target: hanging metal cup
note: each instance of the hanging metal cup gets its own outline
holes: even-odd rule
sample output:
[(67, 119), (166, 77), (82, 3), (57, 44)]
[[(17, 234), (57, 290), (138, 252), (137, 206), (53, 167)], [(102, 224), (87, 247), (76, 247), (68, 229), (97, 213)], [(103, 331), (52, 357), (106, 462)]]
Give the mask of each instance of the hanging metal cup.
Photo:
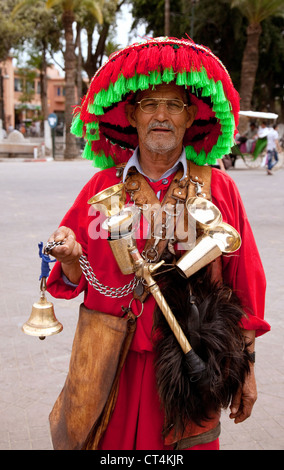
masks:
[(124, 183), (120, 183), (107, 188), (100, 192), (88, 200), (88, 204), (92, 205), (94, 208), (109, 217), (118, 213), (123, 209), (125, 202), (126, 198), (126, 194), (124, 188)]
[(223, 222), (217, 226), (207, 230), (204, 232), (211, 237), (218, 246), (223, 253), (232, 253), (238, 250), (241, 246), (241, 237), (237, 230), (233, 227), (227, 223)]
[(211, 228), (204, 231), (204, 234), (197, 239), (195, 247), (183, 255), (176, 264), (176, 267), (179, 273), (184, 277), (188, 278), (199, 270), (213, 261), (223, 253), (231, 253), (237, 251), (241, 245), (241, 238), (236, 229), (226, 223), (223, 222), (217, 226)]
[(214, 227), (222, 222), (222, 215), (219, 209), (210, 201), (202, 197), (192, 197), (187, 200), (186, 205), (189, 214), (196, 222), (200, 228), (206, 229)]
[(108, 232), (108, 242), (115, 258), (122, 273), (126, 275), (134, 272), (133, 262), (129, 252), (130, 248), (136, 247), (136, 241), (133, 233), (138, 229), (141, 214), (140, 210), (134, 205), (125, 205), (126, 195), (124, 188), (124, 184), (120, 183), (104, 190), (94, 196), (88, 201), (94, 208), (107, 216), (106, 220), (102, 224), (102, 228)]
[(179, 260), (176, 264), (176, 267), (179, 273), (184, 277), (188, 278), (222, 254), (222, 252), (217, 244), (209, 235), (203, 235), (196, 240), (196, 246), (191, 250), (186, 252)]

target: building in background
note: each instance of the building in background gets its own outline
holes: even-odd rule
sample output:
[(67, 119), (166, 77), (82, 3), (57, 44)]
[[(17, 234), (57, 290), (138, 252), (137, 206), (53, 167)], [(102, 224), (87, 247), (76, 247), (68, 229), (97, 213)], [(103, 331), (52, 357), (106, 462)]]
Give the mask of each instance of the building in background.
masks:
[[(42, 118), (41, 112), (40, 79), (39, 72), (35, 70), (26, 72), (13, 66), (13, 58), (9, 58), (4, 62), (0, 63), (0, 117), (3, 127), (8, 132), (13, 129), (17, 129), (28, 135), (36, 135), (40, 133), (40, 121)], [(65, 98), (65, 80), (54, 66), (47, 68), (47, 96), (48, 114), (52, 113), (56, 113), (58, 117), (58, 132), (61, 128), (63, 134), (64, 120)]]

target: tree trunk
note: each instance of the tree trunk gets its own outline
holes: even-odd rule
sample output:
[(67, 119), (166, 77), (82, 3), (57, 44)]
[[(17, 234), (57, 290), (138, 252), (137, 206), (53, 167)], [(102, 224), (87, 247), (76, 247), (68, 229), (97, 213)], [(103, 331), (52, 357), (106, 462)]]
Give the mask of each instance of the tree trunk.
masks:
[(93, 55), (92, 50), (93, 36), (93, 32), (88, 32), (88, 52), (87, 59), (84, 65), (84, 68), (88, 75), (90, 81), (100, 66), (103, 56), (104, 56), (105, 46), (110, 26), (110, 24), (105, 22), (103, 25), (102, 30), (100, 34), (95, 53)]
[(64, 159), (71, 159), (79, 156), (79, 151), (76, 145), (76, 137), (70, 133), (70, 129), (72, 121), (72, 115), (73, 107), (76, 103), (75, 97), (76, 77), (76, 64), (75, 47), (74, 43), (72, 25), (74, 21), (74, 15), (73, 11), (63, 11), (62, 19), (65, 35), (66, 46), (64, 55), (65, 69), (65, 124), (66, 128), (65, 145)]
[(46, 44), (45, 40), (43, 40), (42, 61), (40, 72), (40, 84), (41, 106), (41, 113), (42, 117), (41, 126), (41, 132), (44, 133), (44, 121), (46, 121), (48, 117), (48, 110), (47, 89), (47, 71), (46, 50)]
[[(96, 49), (94, 55), (92, 51), (93, 39), (93, 31), (87, 29), (88, 47), (87, 60), (84, 62), (83, 67), (87, 74), (90, 81), (100, 66), (101, 66), (105, 51), (105, 46), (110, 28), (112, 23), (104, 21), (102, 27)], [(121, 0), (120, 3), (117, 3), (114, 15), (119, 11), (121, 7), (125, 2), (125, 0)]]
[(164, 35), (166, 36), (170, 36), (170, 0), (165, 0), (165, 10), (164, 27)]
[(82, 55), (81, 34), (81, 26), (78, 22), (77, 25), (77, 31), (76, 46), (78, 47), (77, 62), (77, 104), (80, 104), (83, 96), (82, 87)]
[[(241, 110), (246, 111), (251, 110), (252, 99), (255, 82), (256, 75), (258, 67), (259, 59), (259, 39), (262, 31), (261, 24), (250, 24), (247, 29), (247, 41), (243, 55), (241, 75), (240, 98), (240, 104)], [(246, 129), (247, 123), (247, 119), (240, 119), (239, 130), (241, 133)]]

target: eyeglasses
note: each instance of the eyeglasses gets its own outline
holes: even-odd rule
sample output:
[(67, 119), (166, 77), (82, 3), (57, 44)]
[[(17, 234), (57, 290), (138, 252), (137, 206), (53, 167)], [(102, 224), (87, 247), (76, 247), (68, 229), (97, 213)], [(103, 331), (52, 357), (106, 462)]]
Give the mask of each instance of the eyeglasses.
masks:
[(183, 112), (184, 108), (188, 106), (187, 104), (183, 103), (183, 101), (178, 99), (171, 99), (163, 98), (165, 99), (153, 98), (145, 98), (140, 101), (135, 103), (140, 105), (140, 109), (144, 112), (148, 114), (152, 114), (156, 112), (158, 108), (161, 103), (165, 104), (168, 112), (171, 114), (179, 114)]

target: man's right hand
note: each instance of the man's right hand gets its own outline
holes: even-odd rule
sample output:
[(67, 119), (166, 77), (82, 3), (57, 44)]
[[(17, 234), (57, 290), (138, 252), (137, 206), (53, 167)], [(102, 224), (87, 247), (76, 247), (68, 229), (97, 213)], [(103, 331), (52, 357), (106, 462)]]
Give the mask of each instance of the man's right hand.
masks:
[(62, 269), (67, 278), (73, 283), (76, 284), (79, 282), (82, 272), (79, 262), (79, 259), (82, 254), (82, 248), (80, 244), (76, 241), (76, 237), (73, 231), (69, 227), (62, 226), (57, 229), (49, 238), (48, 242), (57, 242), (64, 241), (64, 244), (54, 247), (51, 251), (51, 255), (57, 259), (62, 265)]

